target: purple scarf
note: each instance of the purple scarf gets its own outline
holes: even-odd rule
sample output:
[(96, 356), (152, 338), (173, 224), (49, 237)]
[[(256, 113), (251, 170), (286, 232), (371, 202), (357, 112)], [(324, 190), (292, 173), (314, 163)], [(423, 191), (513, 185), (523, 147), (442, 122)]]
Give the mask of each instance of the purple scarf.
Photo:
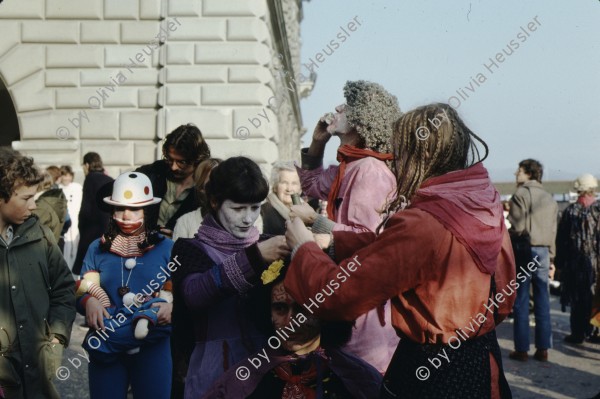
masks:
[(253, 226), (250, 230), (249, 235), (243, 239), (235, 237), (224, 229), (216, 220), (211, 213), (204, 217), (204, 219), (195, 237), (201, 244), (211, 258), (216, 262), (220, 262), (226, 257), (242, 250), (257, 242), (259, 238), (259, 233), (257, 228)]

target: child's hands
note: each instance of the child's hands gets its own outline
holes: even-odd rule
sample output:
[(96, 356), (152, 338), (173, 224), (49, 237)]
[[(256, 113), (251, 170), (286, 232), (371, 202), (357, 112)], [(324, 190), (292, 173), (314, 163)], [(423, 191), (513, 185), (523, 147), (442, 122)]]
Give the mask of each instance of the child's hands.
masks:
[(104, 331), (105, 329), (103, 321), (103, 318), (110, 318), (110, 315), (102, 305), (99, 300), (94, 297), (92, 297), (87, 300), (86, 305), (86, 319), (88, 326), (89, 326), (96, 330), (101, 329)]
[(158, 325), (163, 325), (171, 323), (171, 315), (173, 307), (172, 303), (158, 302), (151, 305), (152, 308), (159, 308), (157, 315)]

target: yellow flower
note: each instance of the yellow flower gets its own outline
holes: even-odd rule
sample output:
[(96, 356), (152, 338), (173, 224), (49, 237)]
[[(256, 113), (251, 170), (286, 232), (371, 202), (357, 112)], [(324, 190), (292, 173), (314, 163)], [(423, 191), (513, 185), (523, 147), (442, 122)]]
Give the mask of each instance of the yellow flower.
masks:
[(261, 279), (264, 285), (268, 284), (275, 280), (280, 274), (281, 269), (283, 268), (284, 264), (283, 260), (279, 260), (275, 261), (261, 274)]

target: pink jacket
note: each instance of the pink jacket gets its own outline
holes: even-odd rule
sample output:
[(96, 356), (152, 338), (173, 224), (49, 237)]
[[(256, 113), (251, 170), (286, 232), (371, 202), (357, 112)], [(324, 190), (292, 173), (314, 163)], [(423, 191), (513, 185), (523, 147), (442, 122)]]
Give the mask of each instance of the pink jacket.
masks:
[[(335, 224), (332, 231), (374, 232), (383, 219), (380, 212), (385, 208), (387, 198), (392, 198), (396, 188), (396, 179), (384, 162), (370, 157), (348, 163), (339, 192), (338, 201), (342, 200), (335, 213)], [(361, 358), (384, 374), (399, 341), (396, 332), (391, 323), (391, 311), (390, 302), (386, 301), (384, 310), (385, 326), (381, 326), (377, 309), (373, 309), (362, 315), (356, 320), (351, 339), (343, 349)], [(329, 166), (326, 170), (321, 166), (315, 169), (309, 170), (297, 168), (304, 193), (311, 197), (327, 200), (330, 188), (338, 171), (338, 166)]]
[[(334, 231), (374, 232), (382, 220), (380, 212), (384, 208), (387, 199), (393, 196), (396, 186), (395, 178), (384, 162), (371, 157), (367, 157), (348, 164), (346, 170), (338, 196), (342, 201), (336, 212)], [(330, 189), (338, 170), (338, 166), (329, 166), (326, 170), (321, 167), (311, 170), (297, 168), (304, 193), (311, 197), (327, 200)]]

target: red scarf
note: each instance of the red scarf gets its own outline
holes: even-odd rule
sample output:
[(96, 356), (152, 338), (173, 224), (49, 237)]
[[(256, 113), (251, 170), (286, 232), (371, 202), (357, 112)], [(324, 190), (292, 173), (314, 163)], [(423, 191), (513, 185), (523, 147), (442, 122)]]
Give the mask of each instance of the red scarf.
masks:
[[(310, 386), (317, 384), (318, 372), (316, 365), (316, 358), (320, 357), (324, 364), (328, 360), (323, 349), (320, 347), (308, 354), (298, 357), (301, 359), (310, 359), (310, 364), (309, 369), (302, 372), (296, 375), (292, 373), (290, 362), (283, 363), (274, 369), (275, 374), (282, 380), (286, 382), (282, 395), (282, 399), (316, 399), (316, 389)], [(290, 361), (294, 362), (299, 358), (295, 356), (290, 356)]]
[(354, 161), (368, 157), (372, 157), (382, 161), (391, 160), (393, 159), (393, 155), (389, 153), (381, 153), (366, 149), (359, 148), (345, 144), (338, 149), (337, 155), (337, 159), (340, 163), (336, 177), (330, 189), (328, 199), (327, 210), (328, 218), (333, 221), (335, 221), (335, 215), (334, 215), (336, 200), (344, 177), (347, 164)]
[(411, 207), (415, 207), (431, 214), (465, 246), (482, 272), (490, 275), (495, 272), (497, 261), (502, 245), (505, 228), (503, 217), (503, 210), (498, 192), (491, 183), (487, 171), (480, 162), (469, 168), (452, 172), (428, 179), (422, 184), (411, 200)]
[(596, 200), (595, 196), (590, 194), (585, 194), (580, 196), (579, 196), (576, 202), (580, 204), (586, 208), (592, 205)]

